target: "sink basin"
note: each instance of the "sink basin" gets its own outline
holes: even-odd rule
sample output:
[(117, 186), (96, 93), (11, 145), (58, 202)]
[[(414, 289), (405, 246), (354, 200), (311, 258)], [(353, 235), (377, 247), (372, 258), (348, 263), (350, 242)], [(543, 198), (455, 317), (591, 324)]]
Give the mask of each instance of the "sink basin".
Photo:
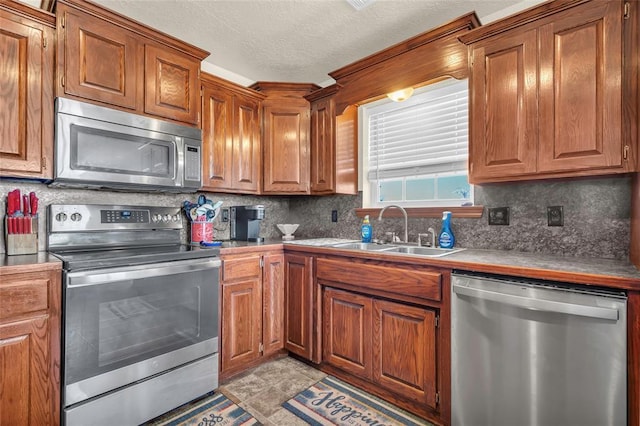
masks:
[(457, 252), (464, 250), (464, 248), (452, 249), (438, 248), (418, 246), (396, 246), (393, 251), (406, 254), (411, 254), (432, 257), (439, 257), (448, 255)]
[(343, 243), (332, 245), (333, 248), (370, 251), (387, 252), (397, 254), (406, 254), (423, 256), (428, 257), (440, 257), (465, 250), (464, 248), (452, 249), (436, 248), (420, 246), (407, 246), (373, 243), (350, 242), (352, 243)]
[(370, 243), (354, 242), (352, 243), (343, 243), (332, 245), (331, 247), (343, 249), (351, 249), (360, 250), (377, 251), (394, 250), (398, 247), (384, 244)]

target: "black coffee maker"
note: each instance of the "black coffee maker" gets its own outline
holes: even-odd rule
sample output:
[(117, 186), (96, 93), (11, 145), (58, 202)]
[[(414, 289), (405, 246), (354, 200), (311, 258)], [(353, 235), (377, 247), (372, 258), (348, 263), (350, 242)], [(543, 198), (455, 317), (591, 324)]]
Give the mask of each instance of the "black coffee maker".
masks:
[(264, 205), (248, 205), (246, 206), (232, 206), (230, 209), (230, 240), (236, 240), (258, 242), (264, 241), (264, 238), (259, 236), (260, 232), (260, 221), (264, 219), (265, 215), (265, 209)]

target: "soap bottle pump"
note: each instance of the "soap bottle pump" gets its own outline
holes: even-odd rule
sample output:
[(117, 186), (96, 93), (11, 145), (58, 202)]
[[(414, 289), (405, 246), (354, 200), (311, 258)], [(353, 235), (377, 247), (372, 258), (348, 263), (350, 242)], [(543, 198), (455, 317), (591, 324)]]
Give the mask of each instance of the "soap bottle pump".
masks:
[(370, 243), (372, 240), (372, 227), (369, 220), (369, 215), (365, 215), (364, 219), (361, 226), (361, 232), (362, 242), (366, 243)]
[(442, 228), (438, 238), (439, 242), (439, 246), (442, 248), (453, 248), (455, 243), (455, 238), (453, 233), (451, 229), (451, 221), (452, 213), (449, 211), (444, 211), (442, 221)]

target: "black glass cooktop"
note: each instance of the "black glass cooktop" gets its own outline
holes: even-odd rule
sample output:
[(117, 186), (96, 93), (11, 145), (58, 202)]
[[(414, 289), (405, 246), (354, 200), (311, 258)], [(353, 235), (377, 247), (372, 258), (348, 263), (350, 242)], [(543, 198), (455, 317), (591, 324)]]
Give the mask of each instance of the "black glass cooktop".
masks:
[(68, 271), (77, 270), (98, 269), (156, 263), (174, 261), (215, 257), (219, 255), (219, 247), (203, 248), (198, 246), (180, 245), (170, 245), (168, 246), (156, 246), (118, 249), (73, 251), (53, 252), (52, 254), (62, 260), (64, 269)]

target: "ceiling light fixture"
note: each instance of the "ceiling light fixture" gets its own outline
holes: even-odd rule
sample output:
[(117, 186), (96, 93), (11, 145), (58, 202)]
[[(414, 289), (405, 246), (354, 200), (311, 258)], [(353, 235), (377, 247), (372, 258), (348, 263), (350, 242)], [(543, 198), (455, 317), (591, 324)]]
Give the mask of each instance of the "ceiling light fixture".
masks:
[(411, 87), (409, 87), (404, 89), (389, 93), (387, 95), (390, 99), (396, 102), (401, 102), (406, 100), (410, 98), (415, 90)]
[(352, 7), (358, 11), (363, 9), (364, 8), (375, 2), (375, 0), (346, 0)]

